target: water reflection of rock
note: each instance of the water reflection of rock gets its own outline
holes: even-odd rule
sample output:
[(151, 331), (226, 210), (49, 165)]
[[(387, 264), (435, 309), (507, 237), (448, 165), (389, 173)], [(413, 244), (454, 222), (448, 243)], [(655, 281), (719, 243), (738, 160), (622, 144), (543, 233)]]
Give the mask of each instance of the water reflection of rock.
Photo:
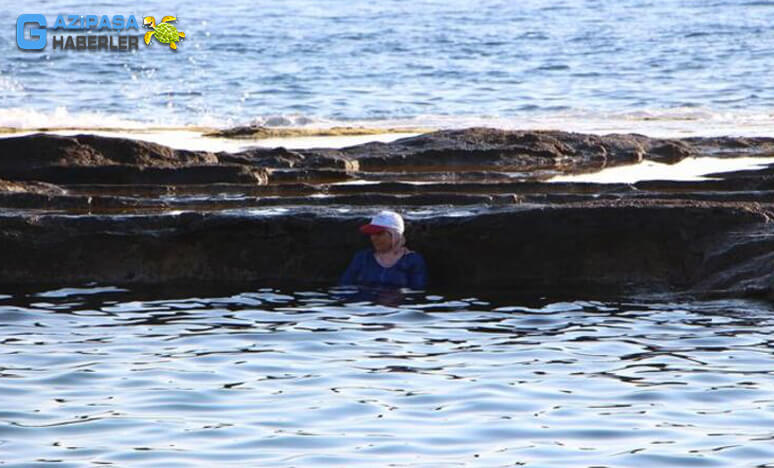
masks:
[(361, 241), (354, 228), (378, 205), (402, 209), (410, 222), (409, 243), (427, 257), (435, 284), (446, 287), (483, 286), (549, 293), (573, 290), (605, 292), (713, 292), (729, 296), (769, 294), (774, 271), (774, 232), (771, 227), (774, 168), (726, 173), (702, 182), (652, 181), (632, 184), (542, 183), (547, 178), (647, 160), (672, 163), (690, 156), (761, 157), (774, 155), (774, 140), (763, 138), (652, 139), (638, 135), (596, 136), (570, 133), (471, 129), (431, 133), (390, 143), (372, 143), (337, 149), (290, 150), (283, 148), (255, 148), (235, 154), (175, 150), (158, 144), (106, 137), (37, 135), (0, 139), (0, 257), (2, 282), (91, 281), (122, 283), (209, 280), (334, 282)]

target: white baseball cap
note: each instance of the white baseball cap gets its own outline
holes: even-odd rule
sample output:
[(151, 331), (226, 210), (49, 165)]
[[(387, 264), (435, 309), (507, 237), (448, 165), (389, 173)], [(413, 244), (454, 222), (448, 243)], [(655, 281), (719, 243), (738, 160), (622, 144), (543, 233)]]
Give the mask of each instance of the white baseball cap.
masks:
[(404, 232), (404, 222), (401, 216), (397, 212), (385, 210), (380, 212), (371, 219), (370, 223), (360, 227), (361, 232), (369, 235), (378, 233), (388, 229), (394, 230), (401, 234)]

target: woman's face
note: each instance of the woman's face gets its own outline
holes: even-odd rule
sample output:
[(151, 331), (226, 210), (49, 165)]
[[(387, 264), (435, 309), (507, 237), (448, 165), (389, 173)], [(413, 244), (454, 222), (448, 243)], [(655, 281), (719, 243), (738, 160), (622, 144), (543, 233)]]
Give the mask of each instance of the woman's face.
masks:
[(392, 246), (392, 237), (388, 231), (384, 231), (377, 233), (370, 236), (371, 241), (374, 248), (376, 252), (382, 252), (390, 250)]

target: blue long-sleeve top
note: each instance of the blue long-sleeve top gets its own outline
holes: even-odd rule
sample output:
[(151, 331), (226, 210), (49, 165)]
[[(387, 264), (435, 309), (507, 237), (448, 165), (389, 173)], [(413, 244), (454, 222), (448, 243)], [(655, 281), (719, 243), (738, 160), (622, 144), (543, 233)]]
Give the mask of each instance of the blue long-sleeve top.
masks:
[(427, 282), (427, 271), (425, 262), (422, 256), (415, 252), (410, 252), (402, 256), (393, 266), (386, 268), (380, 265), (376, 260), (373, 249), (364, 249), (356, 253), (340, 280), (340, 285), (354, 285), (399, 288), (425, 289)]

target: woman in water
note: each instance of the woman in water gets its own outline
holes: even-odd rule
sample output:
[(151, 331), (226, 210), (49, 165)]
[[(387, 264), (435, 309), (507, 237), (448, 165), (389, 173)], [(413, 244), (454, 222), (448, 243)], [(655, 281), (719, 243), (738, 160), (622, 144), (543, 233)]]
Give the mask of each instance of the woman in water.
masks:
[(427, 274), (426, 267), (423, 257), (417, 253), (409, 250), (405, 247), (404, 228), (404, 221), (400, 215), (392, 211), (382, 211), (373, 217), (370, 223), (360, 227), (361, 232), (370, 236), (373, 249), (364, 249), (356, 253), (341, 279), (340, 284), (345, 285), (358, 285), (374, 287), (425, 289), (427, 281)]

